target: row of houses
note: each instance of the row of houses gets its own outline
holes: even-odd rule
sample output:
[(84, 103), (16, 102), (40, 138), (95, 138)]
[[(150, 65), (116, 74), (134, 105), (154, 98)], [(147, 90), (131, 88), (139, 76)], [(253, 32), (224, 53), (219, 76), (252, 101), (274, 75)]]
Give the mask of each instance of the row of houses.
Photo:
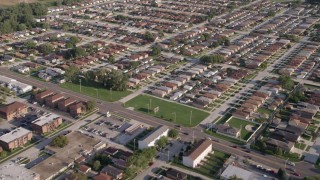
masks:
[[(299, 69), (305, 61), (309, 59), (312, 54), (316, 52), (316, 50), (319, 48), (319, 44), (305, 44), (307, 45), (303, 45), (303, 46), (299, 52), (293, 56), (291, 56), (288, 60), (288, 61), (284, 67), (278, 70), (279, 75), (280, 74), (287, 75), (291, 76), (293, 73), (297, 72), (297, 69)], [(308, 73), (316, 64), (316, 62), (310, 62), (310, 63), (303, 67), (303, 69), (300, 73), (300, 77), (299, 75), (298, 78), (304, 78)]]
[(52, 92), (54, 91), (49, 90), (45, 90), (45, 91), (35, 94), (34, 99), (34, 100), (40, 104), (44, 104), (49, 107), (52, 108), (57, 108), (62, 111), (67, 112), (68, 112), (74, 117), (78, 117), (86, 112), (86, 103), (81, 101), (77, 101), (77, 100), (72, 98), (68, 98), (64, 97), (64, 95), (57, 93)]
[(262, 89), (258, 89), (260, 90), (255, 91), (250, 97), (241, 104), (241, 108), (240, 106), (236, 111), (232, 113), (232, 117), (233, 116), (237, 118), (246, 120), (250, 118), (250, 116), (252, 116), (254, 112), (256, 112), (260, 106), (264, 104), (267, 99), (272, 95), (272, 92), (267, 90)]

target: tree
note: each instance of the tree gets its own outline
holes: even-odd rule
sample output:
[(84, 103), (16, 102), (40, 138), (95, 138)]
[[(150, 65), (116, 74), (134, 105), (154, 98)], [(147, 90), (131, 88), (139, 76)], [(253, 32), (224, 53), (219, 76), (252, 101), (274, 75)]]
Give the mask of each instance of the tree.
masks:
[(117, 70), (112, 70), (112, 71), (103, 77), (103, 85), (109, 89), (120, 91), (125, 91), (127, 88), (127, 83), (128, 79), (126, 75), (122, 72)]
[(55, 137), (52, 141), (50, 145), (54, 147), (58, 147), (62, 148), (66, 146), (68, 144), (68, 140), (66, 136), (62, 135), (58, 135), (60, 136)]
[(278, 80), (280, 83), (282, 87), (283, 88), (287, 90), (292, 90), (294, 86), (294, 82), (291, 78), (290, 76), (286, 75), (282, 75), (280, 76), (279, 76)]
[(268, 11), (267, 16), (272, 17), (276, 15), (276, 12), (274, 11)]
[(281, 155), (279, 156), (283, 155), (283, 150), (281, 148), (277, 147), (276, 146), (275, 153), (277, 155)]
[(93, 159), (93, 161), (99, 161), (101, 165), (101, 167), (108, 166), (106, 165), (112, 164), (112, 161), (108, 155), (104, 154), (96, 154)]
[(115, 61), (115, 57), (112, 55), (110, 55), (108, 59), (108, 60), (112, 65)]
[(177, 138), (179, 134), (179, 131), (175, 129), (171, 129), (168, 133), (168, 136), (172, 138)]
[(262, 69), (266, 69), (268, 65), (267, 62), (263, 62), (260, 66)]
[(157, 147), (161, 149), (162, 147), (163, 149), (164, 145), (165, 147), (168, 142), (168, 138), (166, 136), (162, 136), (159, 140), (157, 140), (155, 144), (157, 145)]
[(74, 57), (79, 58), (77, 57), (82, 57), (86, 55), (86, 53), (85, 49), (84, 49), (80, 47), (76, 47), (74, 50)]
[(288, 179), (288, 175), (287, 175), (286, 171), (281, 168), (279, 169), (277, 174), (279, 179), (282, 180), (287, 180)]
[(200, 58), (200, 62), (204, 64), (210, 64), (219, 63), (223, 62), (224, 58), (223, 56), (217, 54), (215, 55), (205, 55)]
[(66, 70), (64, 76), (67, 82), (73, 82), (77, 79), (79, 72), (80, 74), (80, 69), (78, 67), (74, 66), (71, 66), (67, 69)]
[(161, 47), (157, 45), (156, 45), (152, 47), (152, 55), (155, 56), (159, 56), (161, 53)]
[(26, 42), (24, 43), (26, 44), (24, 44), (26, 48), (31, 49), (37, 48), (36, 47), (37, 45), (34, 41), (30, 40)]
[(43, 44), (42, 43), (39, 47), (39, 51), (44, 54), (49, 54), (53, 52), (53, 46), (51, 44), (47, 43)]
[(98, 171), (101, 167), (101, 164), (99, 160), (95, 160), (92, 167), (94, 171)]
[(148, 31), (146, 31), (144, 35), (144, 39), (151, 42), (155, 41), (154, 35), (150, 32)]
[(131, 68), (135, 68), (134, 69), (138, 67), (141, 63), (142, 62), (136, 61), (131, 61), (129, 64)]
[(71, 36), (69, 40), (69, 44), (70, 43), (75, 47), (77, 43), (81, 42), (80, 41), (80, 39), (79, 38), (75, 36)]
[(90, 111), (94, 110), (96, 106), (96, 102), (92, 100), (89, 100), (86, 104), (87, 111)]

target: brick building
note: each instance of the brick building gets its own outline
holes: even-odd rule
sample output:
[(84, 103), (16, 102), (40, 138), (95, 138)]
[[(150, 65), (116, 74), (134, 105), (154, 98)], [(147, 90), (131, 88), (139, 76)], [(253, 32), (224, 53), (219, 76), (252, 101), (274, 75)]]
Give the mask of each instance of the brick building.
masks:
[(32, 139), (32, 132), (24, 128), (20, 127), (12, 131), (1, 136), (0, 137), (0, 146), (5, 150), (11, 150), (20, 147), (24, 146), (27, 143)]
[(62, 118), (54, 114), (48, 114), (50, 115), (43, 116), (33, 121), (31, 125), (32, 125), (32, 129), (37, 132), (41, 134), (53, 131), (55, 129), (60, 125), (61, 125), (63, 121)]
[(18, 102), (13, 102), (13, 103), (0, 107), (0, 117), (9, 121), (13, 119), (15, 118), (13, 117), (17, 117), (27, 113), (27, 106), (25, 104)]

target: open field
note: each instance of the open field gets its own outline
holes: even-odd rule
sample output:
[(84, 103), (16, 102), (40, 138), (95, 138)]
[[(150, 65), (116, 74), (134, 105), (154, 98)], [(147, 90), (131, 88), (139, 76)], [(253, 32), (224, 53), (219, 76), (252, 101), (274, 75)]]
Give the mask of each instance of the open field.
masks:
[(86, 95), (103, 100), (104, 101), (108, 101), (110, 102), (117, 101), (122, 98), (132, 93), (129, 91), (115, 91), (107, 89), (99, 84), (97, 83), (91, 82), (87, 82), (84, 80), (83, 79), (81, 86), (81, 92), (80, 91), (80, 84), (71, 83), (67, 82), (60, 85), (63, 88), (71, 90), (75, 92), (81, 93)]
[[(125, 103), (125, 107), (130, 107), (134, 108), (134, 110), (142, 112), (153, 116), (185, 126), (195, 126), (201, 122), (203, 120), (209, 115), (209, 113), (193, 108), (182, 105), (164, 100), (150, 96), (144, 95), (140, 95), (135, 98)], [(159, 112), (155, 113), (152, 111), (155, 107), (159, 107)], [(191, 123), (190, 125), (190, 116), (192, 110)], [(149, 109), (150, 103), (151, 103), (151, 108)], [(148, 114), (148, 108), (149, 112)]]

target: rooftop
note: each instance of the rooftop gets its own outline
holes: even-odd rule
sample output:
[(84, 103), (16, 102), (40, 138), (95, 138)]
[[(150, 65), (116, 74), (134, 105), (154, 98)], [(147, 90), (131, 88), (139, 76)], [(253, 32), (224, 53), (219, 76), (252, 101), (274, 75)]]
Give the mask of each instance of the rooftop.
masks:
[(39, 175), (39, 174), (36, 173), (19, 165), (9, 161), (8, 162), (1, 165), (0, 168), (0, 179), (3, 180), (33, 180), (38, 179)]
[(148, 142), (152, 142), (154, 140), (166, 131), (168, 130), (168, 127), (166, 126), (160, 126), (151, 132), (146, 136), (142, 139), (140, 141)]
[(58, 118), (59, 118), (59, 116), (55, 114), (51, 114), (50, 112), (50, 114), (43, 116), (42, 116), (39, 118), (31, 122), (34, 124), (39, 125), (37, 126), (42, 126), (53, 121)]
[(255, 180), (260, 178), (258, 177), (253, 173), (244, 169), (231, 165), (229, 165), (223, 172), (221, 175), (222, 178), (224, 178), (228, 179), (232, 177), (233, 176), (237, 176), (239, 178), (247, 180)]
[(9, 113), (15, 112), (16, 111), (20, 109), (21, 108), (28, 107), (24, 104), (16, 101), (12, 103), (11, 103), (0, 108), (0, 112)]
[(1, 136), (0, 137), (0, 141), (2, 141), (8, 143), (27, 134), (31, 132), (31, 131), (28, 130), (24, 128), (20, 127), (12, 131)]
[(194, 160), (198, 157), (199, 157), (200, 154), (211, 145), (212, 145), (212, 144), (211, 140), (207, 139), (201, 141), (197, 144), (196, 144), (194, 148), (187, 153), (186, 156), (188, 156), (192, 159)]
[(99, 143), (99, 140), (90, 137), (82, 134), (78, 132), (71, 132), (70, 134), (66, 135), (68, 139), (69, 144), (62, 148), (48, 146), (45, 148), (51, 151), (56, 153), (52, 155), (52, 156), (31, 168), (34, 171), (40, 174), (41, 178), (42, 179), (46, 179), (50, 177), (77, 159), (83, 154), (87, 152), (92, 150), (95, 145)]

